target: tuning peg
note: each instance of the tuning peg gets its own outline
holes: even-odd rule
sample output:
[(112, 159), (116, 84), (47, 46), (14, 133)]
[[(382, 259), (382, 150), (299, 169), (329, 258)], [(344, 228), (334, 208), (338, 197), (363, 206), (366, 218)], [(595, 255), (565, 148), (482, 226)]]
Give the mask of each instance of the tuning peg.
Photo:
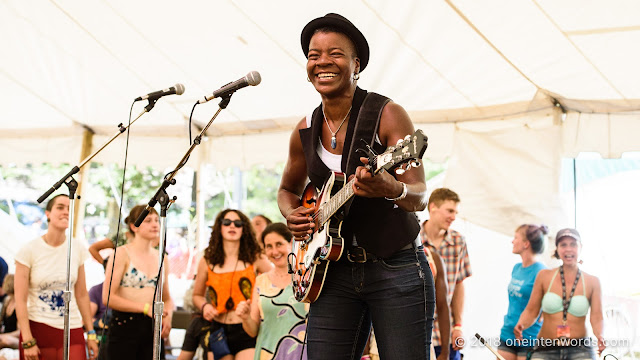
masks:
[(397, 146), (401, 145), (404, 141), (404, 139), (399, 139), (396, 144), (396, 146)]
[(395, 169), (395, 173), (398, 175), (402, 175), (406, 170), (401, 167), (399, 167)]
[(406, 135), (404, 139), (404, 140), (409, 141), (411, 140), (411, 135)]
[(416, 168), (421, 166), (421, 161), (417, 159), (415, 160), (413, 160), (410, 162), (411, 166)]

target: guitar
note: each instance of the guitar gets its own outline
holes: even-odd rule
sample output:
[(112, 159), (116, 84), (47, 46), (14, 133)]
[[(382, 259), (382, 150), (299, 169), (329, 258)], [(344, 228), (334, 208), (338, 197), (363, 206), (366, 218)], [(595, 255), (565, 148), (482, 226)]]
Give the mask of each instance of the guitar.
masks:
[[(344, 216), (343, 207), (347, 201), (353, 197), (353, 185), (355, 178), (348, 182), (344, 173), (333, 172), (320, 191), (317, 191), (311, 183), (307, 185), (301, 198), (301, 205), (315, 210), (312, 216), (315, 224), (314, 231), (306, 240), (292, 242), (292, 252), (288, 258), (294, 294), (298, 301), (312, 303), (318, 298), (321, 292), (327, 272), (329, 262), (339, 260), (343, 254), (345, 244), (341, 234), (342, 221)], [(401, 174), (412, 167), (421, 166), (420, 160), (427, 148), (427, 138), (420, 129), (402, 139), (397, 144), (388, 148), (384, 153), (378, 155), (368, 145), (369, 168), (374, 176), (382, 170), (388, 171), (395, 169), (396, 174)]]

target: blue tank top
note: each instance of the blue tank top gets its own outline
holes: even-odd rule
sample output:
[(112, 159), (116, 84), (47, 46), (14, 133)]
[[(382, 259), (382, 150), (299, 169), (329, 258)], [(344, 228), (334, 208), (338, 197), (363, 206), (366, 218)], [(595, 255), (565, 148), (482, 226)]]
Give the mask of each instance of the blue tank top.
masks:
[[(507, 313), (504, 318), (504, 324), (501, 330), (500, 338), (503, 342), (509, 339), (514, 340), (515, 336), (513, 332), (514, 328), (518, 321), (521, 314), (527, 306), (533, 287), (536, 277), (539, 271), (546, 268), (544, 264), (537, 262), (527, 267), (522, 267), (522, 263), (516, 264), (512, 271), (512, 277), (508, 287), (509, 304)], [(531, 340), (536, 338), (541, 327), (540, 316), (531, 327), (524, 330), (523, 335), (523, 339), (527, 339)]]

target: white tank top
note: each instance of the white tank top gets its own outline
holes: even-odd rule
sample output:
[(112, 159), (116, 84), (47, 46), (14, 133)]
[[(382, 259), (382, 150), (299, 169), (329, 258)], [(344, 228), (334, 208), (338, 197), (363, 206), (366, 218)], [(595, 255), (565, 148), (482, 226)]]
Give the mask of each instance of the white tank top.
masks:
[[(341, 167), (342, 155), (334, 154), (330, 152), (325, 148), (320, 140), (316, 149), (318, 155), (322, 161), (331, 171), (338, 172), (342, 172)], [(306, 122), (307, 128), (310, 128), (311, 126), (312, 113), (306, 116)], [(381, 144), (380, 138), (376, 132), (375, 141), (379, 144)]]

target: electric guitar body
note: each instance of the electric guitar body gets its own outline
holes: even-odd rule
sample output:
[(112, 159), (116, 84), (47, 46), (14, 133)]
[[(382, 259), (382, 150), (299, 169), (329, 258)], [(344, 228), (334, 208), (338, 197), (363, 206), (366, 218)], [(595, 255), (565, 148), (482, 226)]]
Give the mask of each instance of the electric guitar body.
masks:
[[(318, 298), (322, 290), (330, 262), (339, 260), (343, 254), (346, 245), (341, 233), (344, 216), (343, 206), (353, 197), (353, 185), (355, 177), (349, 182), (343, 173), (333, 172), (320, 191), (316, 191), (311, 183), (307, 185), (301, 197), (301, 206), (314, 209), (312, 216), (315, 224), (314, 231), (307, 239), (293, 242), (289, 262), (294, 295), (298, 301), (312, 303)], [(394, 146), (389, 147), (385, 152), (379, 155), (369, 148), (369, 168), (374, 176), (381, 171), (395, 169), (399, 174), (411, 168), (420, 166), (420, 160), (427, 148), (427, 137), (418, 129), (414, 134), (408, 135)]]

